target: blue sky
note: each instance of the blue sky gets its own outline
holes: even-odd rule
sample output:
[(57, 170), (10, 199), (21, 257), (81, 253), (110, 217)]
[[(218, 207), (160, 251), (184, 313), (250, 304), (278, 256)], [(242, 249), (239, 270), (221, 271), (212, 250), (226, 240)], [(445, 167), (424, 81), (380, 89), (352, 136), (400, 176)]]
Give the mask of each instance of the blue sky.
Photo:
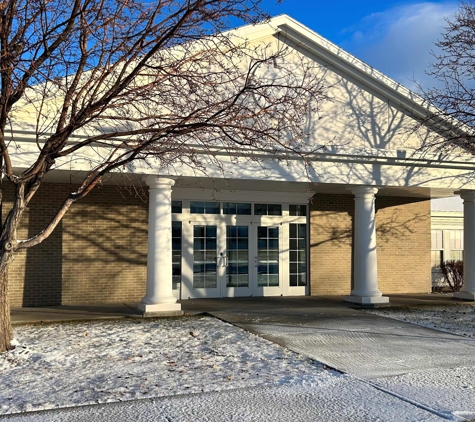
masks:
[(262, 7), (272, 15), (286, 13), (318, 33), (409, 88), (415, 89), (415, 82), (422, 83), (423, 87), (428, 88), (432, 85), (432, 80), (425, 73), (433, 59), (429, 52), (435, 49), (434, 43), (441, 35), (446, 17), (452, 17), (458, 6), (458, 2), (450, 1), (438, 1), (424, 2), (410, 1), (344, 0), (284, 0), (280, 5), (274, 0), (262, 0)]

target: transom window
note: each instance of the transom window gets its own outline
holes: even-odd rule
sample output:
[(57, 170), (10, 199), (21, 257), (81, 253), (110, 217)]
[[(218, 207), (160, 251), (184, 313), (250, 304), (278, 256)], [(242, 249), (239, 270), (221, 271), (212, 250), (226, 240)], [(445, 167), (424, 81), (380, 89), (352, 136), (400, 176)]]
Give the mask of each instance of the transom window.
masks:
[(182, 201), (172, 201), (171, 205), (172, 211), (172, 213), (182, 213)]
[(224, 202), (223, 205), (223, 214), (245, 215), (251, 215), (251, 212), (252, 208), (251, 203), (234, 203)]
[(289, 205), (289, 215), (292, 216), (306, 216), (306, 205)]
[(218, 202), (209, 202), (195, 201), (191, 201), (190, 204), (190, 213), (195, 214), (220, 214), (220, 203)]
[(281, 216), (282, 214), (282, 208), (281, 204), (254, 204), (254, 215), (262, 215), (277, 216)]

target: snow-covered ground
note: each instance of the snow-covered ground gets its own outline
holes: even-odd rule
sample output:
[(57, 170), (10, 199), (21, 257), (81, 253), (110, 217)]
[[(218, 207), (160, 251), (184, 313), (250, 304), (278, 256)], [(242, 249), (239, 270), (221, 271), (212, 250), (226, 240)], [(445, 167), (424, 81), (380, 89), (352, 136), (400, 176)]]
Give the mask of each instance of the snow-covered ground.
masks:
[(426, 327), (444, 331), (470, 338), (475, 338), (475, 305), (470, 303), (465, 304), (461, 304), (446, 306), (429, 307), (425, 306), (406, 308), (386, 308), (367, 311), (368, 312), (402, 321), (420, 325)]
[[(201, 420), (179, 416), (202, 403), (217, 419), (203, 416), (203, 420), (288, 420), (297, 408), (302, 420), (400, 421), (467, 420), (475, 417), (475, 366), (430, 369), (367, 381), (326, 369), (321, 364), (231, 325), (210, 317), (191, 318), (143, 320), (139, 319), (17, 326), (14, 331), (16, 349), (0, 355), (0, 415), (89, 404), (128, 401), (132, 405), (127, 408), (84, 408), (83, 420), (91, 422), (91, 414), (97, 411), (97, 420), (106, 420), (101, 412), (131, 412), (135, 408), (143, 416), (141, 420), (151, 420), (148, 415), (160, 411), (165, 421), (171, 415), (178, 415), (174, 420)], [(392, 308), (370, 311), (377, 314), (465, 336), (470, 343), (475, 336), (475, 305), (457, 305), (453, 306), (400, 309)], [(71, 409), (53, 419), (51, 414), (24, 416), (28, 420), (78, 420), (79, 412), (68, 415)], [(243, 399), (249, 407), (239, 404), (242, 417), (236, 419), (235, 401)], [(158, 402), (130, 399), (168, 397)], [(218, 418), (223, 409), (234, 417)], [(273, 418), (264, 418), (264, 413), (272, 410)], [(303, 406), (302, 398), (306, 398), (308, 405)], [(255, 419), (261, 410), (263, 417)]]
[(14, 331), (16, 349), (0, 355), (1, 386), (0, 391), (0, 414), (154, 397), (276, 384), (290, 384), (303, 377), (316, 377), (321, 382), (341, 375), (331, 371), (327, 371), (318, 363), (224, 322), (208, 317), (178, 319), (98, 321), (83, 323), (75, 323), (17, 326)]

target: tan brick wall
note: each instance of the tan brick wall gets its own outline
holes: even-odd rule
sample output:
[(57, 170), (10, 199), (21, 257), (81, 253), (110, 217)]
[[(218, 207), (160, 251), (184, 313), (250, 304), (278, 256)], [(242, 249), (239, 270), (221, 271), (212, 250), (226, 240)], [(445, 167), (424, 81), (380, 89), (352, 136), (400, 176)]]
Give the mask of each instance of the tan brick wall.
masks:
[(431, 289), (431, 250), (430, 236), (431, 232), (430, 221), (430, 200), (417, 201), (413, 198), (391, 197), (377, 197), (376, 202), (377, 243), (378, 263), (378, 277), (380, 290), (385, 294), (398, 293), (429, 293)]
[(314, 196), (310, 208), (310, 295), (319, 295), (348, 294), (351, 290), (352, 256), (352, 222), (354, 206), (354, 199), (349, 195), (337, 195), (319, 194)]
[[(397, 293), (412, 293), (431, 292), (430, 270), (430, 201), (411, 198), (377, 196), (376, 203), (378, 270), (379, 288), (384, 294)], [(319, 194), (314, 197), (310, 209), (310, 291), (312, 295), (350, 294), (352, 286), (352, 249), (354, 202), (353, 195), (337, 195)]]
[[(146, 273), (147, 231), (148, 205), (133, 192), (113, 186), (104, 186), (95, 190), (82, 200), (74, 204), (50, 238), (40, 245), (22, 252), (17, 255), (10, 271), (10, 296), (12, 306), (42, 306), (40, 305), (111, 303), (125, 301), (139, 301), (145, 293)], [(22, 222), (20, 238), (35, 234), (45, 226), (61, 202), (71, 189), (69, 185), (51, 185), (45, 184), (30, 205)], [(11, 199), (11, 190), (6, 197)]]

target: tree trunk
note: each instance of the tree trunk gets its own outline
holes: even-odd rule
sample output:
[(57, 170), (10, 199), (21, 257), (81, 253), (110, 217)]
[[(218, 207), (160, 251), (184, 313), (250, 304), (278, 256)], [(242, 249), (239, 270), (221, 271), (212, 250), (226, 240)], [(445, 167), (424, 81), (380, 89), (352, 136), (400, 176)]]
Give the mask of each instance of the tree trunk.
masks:
[(0, 353), (4, 352), (8, 350), (12, 349), (11, 343), (12, 337), (12, 331), (10, 315), (10, 306), (8, 294), (8, 264), (6, 265), (1, 265), (0, 268)]

